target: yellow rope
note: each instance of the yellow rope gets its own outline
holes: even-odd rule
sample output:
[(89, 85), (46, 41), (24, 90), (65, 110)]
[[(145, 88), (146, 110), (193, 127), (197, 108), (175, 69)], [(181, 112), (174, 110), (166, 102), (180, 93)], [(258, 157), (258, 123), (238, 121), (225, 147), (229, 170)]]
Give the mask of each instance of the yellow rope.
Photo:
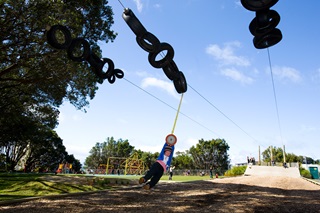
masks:
[(185, 93), (182, 93), (180, 101), (176, 115), (174, 123), (171, 134), (174, 134), (174, 132), (176, 124), (180, 110), (181, 105), (183, 98), (183, 94)]

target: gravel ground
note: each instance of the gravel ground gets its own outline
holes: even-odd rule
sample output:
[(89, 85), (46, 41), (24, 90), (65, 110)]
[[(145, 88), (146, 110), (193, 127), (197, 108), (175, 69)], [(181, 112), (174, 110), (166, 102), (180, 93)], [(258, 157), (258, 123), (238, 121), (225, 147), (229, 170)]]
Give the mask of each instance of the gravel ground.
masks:
[(47, 213), (52, 212), (135, 212), (143, 213), (158, 212), (226, 212), (230, 213), (235, 212), (279, 212), (283, 213), (288, 212), (315, 213), (320, 212), (320, 186), (302, 178), (276, 177), (243, 176), (232, 178), (217, 179), (206, 181), (200, 181), (183, 183), (171, 181), (172, 182), (161, 182), (152, 190), (144, 190), (139, 186), (130, 186), (125, 188), (112, 191), (105, 191), (89, 194), (82, 194), (45, 198), (7, 205), (2, 204), (0, 207), (0, 212), (30, 212), (32, 213), (43, 212)]

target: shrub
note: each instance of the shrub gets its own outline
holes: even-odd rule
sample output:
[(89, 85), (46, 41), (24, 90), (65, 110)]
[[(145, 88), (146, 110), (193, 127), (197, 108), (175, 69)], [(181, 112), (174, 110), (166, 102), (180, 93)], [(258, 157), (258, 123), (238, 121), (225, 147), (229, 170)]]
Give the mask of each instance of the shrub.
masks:
[(312, 178), (311, 173), (307, 170), (303, 168), (300, 167), (299, 169), (300, 171), (300, 175), (306, 178), (312, 179), (310, 178)]
[(243, 175), (245, 173), (246, 167), (247, 166), (236, 166), (234, 167), (233, 167), (229, 170), (226, 171), (224, 175), (225, 176), (236, 176)]

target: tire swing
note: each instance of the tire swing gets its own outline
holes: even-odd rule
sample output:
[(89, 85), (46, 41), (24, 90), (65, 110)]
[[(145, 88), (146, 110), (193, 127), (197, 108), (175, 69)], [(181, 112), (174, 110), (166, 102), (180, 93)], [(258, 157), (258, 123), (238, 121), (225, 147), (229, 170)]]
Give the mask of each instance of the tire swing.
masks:
[(278, 43), (282, 38), (282, 34), (280, 30), (278, 29), (273, 29), (270, 33), (259, 36), (255, 36), (253, 40), (253, 41), (255, 48), (260, 49), (266, 48), (274, 45)]
[(261, 1), (253, 0), (241, 0), (243, 7), (247, 9), (252, 11), (256, 11), (256, 17), (251, 21), (249, 25), (249, 29), (250, 33), (254, 36), (253, 41), (254, 47), (258, 49), (262, 49), (267, 48), (276, 44), (282, 40), (282, 34), (280, 30), (276, 28), (280, 21), (280, 15), (274, 10), (270, 10), (270, 7), (274, 6), (279, 0), (259, 0)]
[[(83, 38), (74, 38), (76, 39), (72, 39), (72, 41), (70, 45), (67, 50), (68, 57), (72, 60), (77, 62), (81, 62), (87, 60), (88, 56), (89, 58), (90, 50), (90, 46), (88, 42), (88, 41)], [(82, 52), (82, 54), (78, 56), (74, 54), (77, 52)]]
[[(72, 40), (71, 34), (67, 27), (60, 25), (54, 25), (47, 31), (47, 35), (46, 33), (48, 43), (53, 47), (57, 49), (67, 49), (69, 46)], [(64, 38), (61, 38), (61, 35), (62, 33)], [(61, 40), (65, 42), (60, 42)], [(60, 31), (60, 35), (58, 34)]]
[(276, 11), (272, 10), (265, 10), (263, 11), (258, 11), (256, 16), (251, 22), (249, 26), (249, 30), (252, 35), (262, 35), (267, 33), (271, 31), (279, 24), (280, 20), (280, 16)]
[[(166, 43), (160, 43), (160, 44), (156, 50), (152, 52), (149, 53), (148, 58), (149, 63), (155, 68), (162, 68), (166, 66), (167, 66), (168, 63), (173, 60), (174, 54), (174, 50), (170, 44)], [(167, 52), (165, 56), (161, 59), (160, 60), (156, 60), (156, 58), (162, 51), (166, 51)]]
[[(176, 64), (173, 60), (174, 56), (174, 50), (170, 44), (164, 42), (160, 42), (158, 38), (154, 35), (146, 30), (146, 29), (134, 14), (131, 9), (125, 8), (122, 16), (125, 21), (136, 36), (136, 41), (140, 47), (144, 50), (149, 53), (148, 58), (149, 63), (155, 68), (162, 68), (167, 78), (174, 82), (174, 85), (177, 92), (181, 94), (187, 91), (187, 85), (186, 80), (182, 72), (178, 68)], [(157, 56), (161, 54), (165, 54), (163, 58), (157, 61)]]
[(275, 5), (278, 1), (279, 0), (241, 0), (241, 4), (244, 5), (242, 6), (248, 10), (253, 11), (263, 10), (268, 9)]
[[(113, 84), (117, 78), (122, 79), (124, 76), (124, 72), (119, 69), (114, 69), (114, 64), (112, 60), (108, 58), (104, 58), (100, 59), (90, 48), (89, 42), (83, 38), (76, 38), (72, 39), (71, 34), (69, 30), (66, 26), (58, 25), (53, 25), (46, 33), (48, 43), (53, 47), (57, 49), (67, 49), (67, 54), (70, 59), (74, 61), (79, 62), (87, 61), (90, 65), (93, 71), (98, 78), (98, 83), (102, 84), (105, 79), (108, 79), (109, 84)], [(106, 72), (102, 71), (106, 63), (108, 67)], [(62, 40), (64, 42), (59, 42)]]

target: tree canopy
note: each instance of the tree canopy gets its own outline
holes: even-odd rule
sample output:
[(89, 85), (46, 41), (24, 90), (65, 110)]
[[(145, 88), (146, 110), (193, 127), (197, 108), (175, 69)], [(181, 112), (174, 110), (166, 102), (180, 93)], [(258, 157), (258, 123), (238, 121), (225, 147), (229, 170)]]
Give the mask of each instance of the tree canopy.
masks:
[[(113, 11), (106, 0), (89, 0), (85, 1), (67, 0), (57, 0), (53, 1), (41, 0), (1, 0), (0, 5), (0, 109), (1, 113), (0, 122), (0, 150), (1, 156), (5, 156), (8, 165), (12, 168), (24, 154), (31, 153), (29, 149), (35, 148), (40, 149), (34, 145), (40, 143), (43, 151), (50, 150), (51, 144), (55, 143), (53, 130), (58, 124), (59, 107), (64, 101), (68, 101), (78, 109), (84, 109), (94, 97), (98, 87), (99, 78), (93, 72), (88, 63), (78, 63), (68, 59), (66, 51), (60, 51), (53, 48), (47, 43), (46, 33), (52, 25), (60, 24), (67, 26), (71, 30), (72, 38), (81, 37), (86, 39), (95, 53), (100, 56), (102, 52), (97, 44), (98, 41), (111, 42), (115, 39), (117, 34), (110, 29), (113, 23)], [(38, 158), (29, 161), (41, 161), (41, 155), (31, 155)]]
[(109, 157), (120, 157), (127, 158), (131, 156), (129, 155), (132, 155), (134, 151), (134, 147), (129, 144), (128, 140), (124, 140), (120, 139), (117, 141), (112, 137), (108, 138), (103, 143), (97, 142), (94, 147), (90, 150), (90, 154), (85, 160), (85, 161), (84, 165), (89, 168), (98, 168), (100, 164), (106, 164)]
[[(262, 153), (262, 157), (263, 161), (267, 162), (271, 162), (272, 160), (275, 162), (283, 162), (284, 160), (283, 153), (283, 149), (279, 147), (270, 146), (269, 148), (265, 149)], [(286, 157), (285, 158), (286, 162), (290, 163), (291, 162), (298, 162), (302, 163), (309, 164), (316, 162), (315, 160), (310, 157), (299, 155), (298, 155), (291, 153), (285, 153)], [(272, 159), (271, 156), (271, 150), (272, 152)]]
[[(214, 139), (207, 141), (201, 139), (197, 144), (184, 152), (177, 152), (175, 157), (173, 157), (171, 165), (175, 166), (176, 169), (208, 169), (212, 166), (215, 172), (222, 174), (228, 169), (230, 162), (228, 152), (229, 147), (227, 143), (224, 139)], [(86, 168), (96, 169), (101, 164), (106, 164), (109, 157), (118, 157), (129, 158), (132, 154), (137, 152), (139, 156), (146, 164), (150, 168), (153, 163), (155, 162), (159, 155), (159, 152), (152, 153), (150, 152), (144, 152), (140, 150), (135, 150), (133, 146), (131, 146), (128, 140), (124, 140), (120, 139), (116, 142), (112, 136), (111, 138), (106, 138), (106, 141), (101, 143), (97, 142), (95, 146), (90, 150), (90, 155), (86, 158), (85, 163)]]

